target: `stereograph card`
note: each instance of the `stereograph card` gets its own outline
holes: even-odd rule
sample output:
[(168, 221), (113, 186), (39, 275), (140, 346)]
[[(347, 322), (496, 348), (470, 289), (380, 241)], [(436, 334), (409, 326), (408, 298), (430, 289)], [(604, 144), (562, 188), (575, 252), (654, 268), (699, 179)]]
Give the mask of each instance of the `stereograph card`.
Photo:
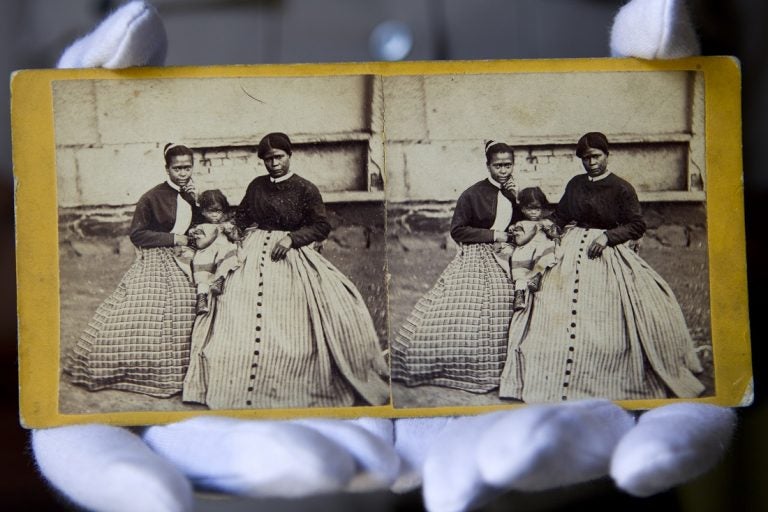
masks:
[(531, 404), (606, 397), (629, 409), (644, 409), (682, 400), (731, 406), (752, 402), (741, 156), (739, 63), (724, 56), (665, 61), (618, 59), (389, 63), (19, 71), (12, 78), (12, 116), (16, 217), (21, 422), (28, 428), (88, 422), (135, 425), (170, 422), (205, 413), (245, 418), (348, 417), (398, 417), (473, 414)]

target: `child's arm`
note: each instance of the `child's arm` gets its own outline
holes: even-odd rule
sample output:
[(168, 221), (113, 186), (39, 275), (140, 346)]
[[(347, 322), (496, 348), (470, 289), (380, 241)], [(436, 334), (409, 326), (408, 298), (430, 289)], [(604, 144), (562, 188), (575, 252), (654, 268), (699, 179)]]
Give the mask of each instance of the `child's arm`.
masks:
[(517, 225), (513, 227), (512, 232), (513, 238), (514, 236), (515, 245), (520, 246), (527, 244), (536, 234), (538, 230), (538, 226), (534, 226), (527, 234), (522, 226)]
[(205, 232), (205, 230), (197, 228), (190, 231), (190, 235), (194, 237), (196, 242), (196, 246), (198, 250), (204, 249), (211, 245), (218, 236), (218, 229), (213, 229), (208, 233)]

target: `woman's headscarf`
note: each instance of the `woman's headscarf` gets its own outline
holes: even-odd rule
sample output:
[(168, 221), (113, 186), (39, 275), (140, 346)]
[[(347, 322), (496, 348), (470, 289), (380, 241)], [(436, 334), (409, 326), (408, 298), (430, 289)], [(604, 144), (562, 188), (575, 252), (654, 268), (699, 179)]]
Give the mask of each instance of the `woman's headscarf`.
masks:
[(259, 143), (258, 146), (257, 154), (259, 158), (263, 159), (268, 152), (275, 149), (283, 151), (289, 155), (292, 155), (292, 145), (290, 139), (285, 133), (279, 132), (272, 132), (263, 137)]
[(576, 152), (576, 156), (583, 159), (583, 155), (590, 149), (596, 149), (600, 150), (607, 155), (609, 154), (609, 149), (608, 151), (609, 144), (606, 136), (600, 132), (589, 132), (582, 136), (577, 143)]

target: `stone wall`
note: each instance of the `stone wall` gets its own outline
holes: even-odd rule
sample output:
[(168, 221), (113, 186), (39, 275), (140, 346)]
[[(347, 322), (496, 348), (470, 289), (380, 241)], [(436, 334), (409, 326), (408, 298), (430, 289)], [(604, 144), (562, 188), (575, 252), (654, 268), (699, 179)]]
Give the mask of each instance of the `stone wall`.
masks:
[(576, 139), (585, 132), (597, 130), (606, 133), (611, 141), (611, 169), (631, 181), (644, 201), (703, 199), (705, 187), (703, 82), (699, 74), (690, 72), (627, 72), (619, 73), (539, 73), (405, 76), (253, 77), (133, 80), (58, 81), (53, 83), (59, 206), (67, 207), (134, 204), (148, 186), (163, 178), (162, 146), (169, 141), (184, 143), (195, 149), (198, 188), (222, 188), (234, 203), (252, 177), (265, 172), (255, 153), (255, 144), (268, 130), (288, 132), (297, 145), (292, 167), (318, 185), (330, 202), (350, 200), (349, 195), (373, 193), (368, 199), (381, 198), (385, 181), (387, 199), (397, 203), (413, 201), (452, 201), (471, 183), (485, 177), (483, 144), (486, 139), (504, 140), (516, 148), (516, 172), (521, 186), (541, 186), (553, 202), (558, 200), (569, 178), (583, 170), (573, 154)]
[[(383, 149), (380, 138), (382, 113), (371, 106), (377, 105), (374, 76), (282, 77), (257, 77), (132, 80), (57, 81), (53, 83), (58, 197), (59, 207), (69, 207), (134, 204), (149, 187), (165, 179), (163, 148), (167, 142), (183, 143), (195, 151), (195, 176), (199, 189), (221, 188), (234, 203), (239, 201), (245, 188), (253, 177), (266, 172), (256, 153), (256, 144), (267, 132), (280, 131), (289, 134), (296, 146), (291, 168), (315, 183), (325, 194), (382, 191)], [(341, 93), (345, 101), (337, 101)]]
[(540, 186), (552, 202), (559, 200), (565, 185), (572, 176), (584, 172), (574, 153), (576, 141), (584, 132), (603, 131), (611, 142), (610, 168), (633, 184), (642, 200), (703, 200), (706, 181), (704, 138), (703, 80), (699, 74), (684, 72), (631, 72), (627, 73), (538, 73), (503, 75), (441, 75), (385, 77), (383, 84), (385, 112), (387, 199), (394, 202), (423, 201), (452, 201), (471, 184), (487, 176), (483, 144), (488, 139), (504, 141), (516, 148), (515, 172), (520, 186)]

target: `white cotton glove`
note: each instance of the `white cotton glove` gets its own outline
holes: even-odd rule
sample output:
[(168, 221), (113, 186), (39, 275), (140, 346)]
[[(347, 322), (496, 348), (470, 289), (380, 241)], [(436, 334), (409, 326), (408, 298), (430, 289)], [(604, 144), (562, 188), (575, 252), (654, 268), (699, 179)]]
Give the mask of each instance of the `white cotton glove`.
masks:
[[(697, 404), (674, 404), (641, 415), (636, 425), (633, 416), (606, 401), (593, 400), (566, 404), (534, 406), (473, 417), (417, 419), (308, 420), (284, 422), (238, 420), (206, 416), (166, 426), (150, 427), (142, 438), (125, 429), (99, 425), (75, 426), (33, 431), (32, 446), (39, 468), (49, 481), (77, 504), (95, 510), (179, 511), (192, 509), (192, 485), (240, 495), (296, 497), (329, 492), (388, 488), (403, 492), (423, 484), (425, 504), (433, 512), (464, 510), (482, 503), (507, 490), (542, 491), (611, 475), (619, 487), (636, 496), (649, 496), (691, 479), (711, 468), (726, 449), (735, 427), (735, 413), (729, 409)], [(165, 30), (155, 10), (145, 2), (137, 1), (124, 5), (91, 33), (65, 50), (58, 67), (120, 67), (163, 64), (166, 47)], [(612, 55), (648, 58), (672, 58), (698, 54), (698, 44), (683, 1), (633, 0), (618, 12), (611, 35)]]
[(727, 448), (735, 427), (735, 414), (731, 409), (690, 403), (668, 405), (643, 414), (636, 425), (633, 415), (605, 400), (589, 400), (561, 404), (528, 406), (520, 409), (472, 417), (402, 420), (395, 421), (396, 447), (403, 460), (403, 475), (410, 475), (409, 484), (414, 485), (421, 474), (425, 504), (431, 512), (461, 511), (480, 505), (509, 490), (524, 491), (543, 491), (585, 482), (610, 475), (621, 489), (636, 496), (646, 496), (667, 490), (710, 470)]
[(699, 43), (684, 0), (633, 0), (622, 7), (615, 18), (611, 33), (610, 47), (612, 56), (619, 57), (629, 56), (647, 59), (670, 59), (694, 56), (700, 53)]
[(165, 60), (167, 45), (167, 39), (164, 26), (156, 10), (149, 4), (143, 1), (134, 1), (124, 5), (107, 18), (91, 33), (78, 40), (65, 50), (57, 64), (56, 68), (80, 68), (101, 67), (111, 69), (116, 69), (134, 66), (162, 66)]
[(216, 417), (201, 417), (165, 426), (150, 427), (143, 438), (155, 452), (169, 461), (189, 478), (197, 486), (230, 493), (255, 497), (274, 496), (294, 498), (330, 492), (387, 489), (395, 482), (400, 470), (400, 460), (394, 449), (393, 422), (388, 419), (331, 420), (313, 419), (290, 421), (250, 421)]
[(193, 501), (190, 483), (172, 464), (154, 453), (140, 438), (126, 429), (102, 425), (80, 425), (32, 431), (32, 446), (37, 463), (41, 471), (52, 484), (76, 504), (91, 510), (121, 512), (129, 512), (138, 510), (150, 512), (178, 512), (191, 510)]

